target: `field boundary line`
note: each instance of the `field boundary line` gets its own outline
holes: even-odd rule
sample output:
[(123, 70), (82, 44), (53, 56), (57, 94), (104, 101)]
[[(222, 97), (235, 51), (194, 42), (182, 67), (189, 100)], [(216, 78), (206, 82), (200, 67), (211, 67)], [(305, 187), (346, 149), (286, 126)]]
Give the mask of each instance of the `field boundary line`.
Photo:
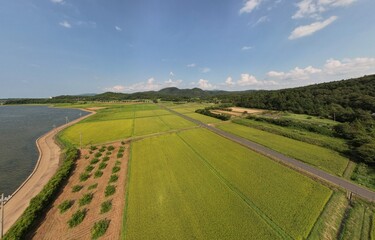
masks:
[(122, 225), (122, 230), (120, 236), (120, 238), (125, 240), (126, 238), (127, 225), (128, 207), (128, 200), (130, 184), (131, 170), (132, 156), (133, 142), (130, 142), (129, 156), (128, 163), (128, 169), (126, 179), (125, 199), (125, 204), (123, 216)]
[(257, 215), (278, 234), (284, 239), (293, 239), (288, 233), (277, 224), (264, 212), (252, 201), (245, 195), (236, 187), (233, 185), (216, 170), (209, 162), (206, 158), (205, 158), (177, 133), (177, 136), (193, 151), (216, 177), (236, 195), (244, 201), (249, 208), (250, 206), (250, 209), (254, 210)]

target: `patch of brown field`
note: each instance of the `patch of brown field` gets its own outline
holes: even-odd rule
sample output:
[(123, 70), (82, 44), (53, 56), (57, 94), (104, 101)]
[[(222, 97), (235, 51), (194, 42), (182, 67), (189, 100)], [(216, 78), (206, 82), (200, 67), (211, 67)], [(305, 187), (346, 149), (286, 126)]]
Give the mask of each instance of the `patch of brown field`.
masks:
[[(106, 167), (103, 171), (103, 175), (98, 178), (94, 178), (94, 174), (98, 169), (99, 165), (106, 154), (107, 149), (100, 158), (99, 162), (92, 165), (95, 167), (91, 172), (90, 178), (82, 183), (79, 178), (81, 173), (85, 172), (85, 168), (90, 165), (90, 161), (94, 158), (95, 153), (97, 153), (100, 147), (91, 154), (88, 149), (81, 150), (81, 158), (77, 160), (75, 169), (64, 188), (35, 231), (28, 238), (37, 240), (44, 239), (91, 239), (91, 230), (96, 222), (105, 219), (111, 220), (105, 235), (99, 239), (119, 239), (121, 234), (123, 214), (125, 203), (125, 190), (127, 179), (126, 179), (129, 155), (129, 142), (124, 145), (125, 149), (123, 158), (117, 159), (117, 153), (121, 145), (119, 142), (110, 144), (115, 147), (111, 154)], [(117, 182), (110, 184), (116, 186), (116, 192), (111, 196), (105, 197), (105, 189), (112, 174), (112, 170), (117, 160), (119, 160), (120, 171), (116, 173), (119, 177)], [(79, 209), (83, 209), (86, 208), (87, 212), (83, 221), (77, 227), (69, 228), (68, 222), (72, 215)], [(64, 200), (74, 200), (73, 206), (64, 213), (60, 213), (58, 207)], [(89, 193), (93, 193), (93, 198), (90, 204), (79, 207), (79, 201), (83, 195)], [(100, 214), (101, 204), (108, 200), (112, 200), (112, 209), (106, 213)], [(71, 188), (75, 185), (82, 185), (83, 187), (80, 191), (73, 193)], [(94, 190), (88, 190), (88, 187), (97, 183), (98, 185)], [(90, 156), (86, 160), (85, 156)]]
[(259, 113), (263, 112), (265, 110), (259, 109), (246, 108), (234, 107), (229, 108), (232, 109), (232, 112), (243, 113), (246, 111), (248, 114)]

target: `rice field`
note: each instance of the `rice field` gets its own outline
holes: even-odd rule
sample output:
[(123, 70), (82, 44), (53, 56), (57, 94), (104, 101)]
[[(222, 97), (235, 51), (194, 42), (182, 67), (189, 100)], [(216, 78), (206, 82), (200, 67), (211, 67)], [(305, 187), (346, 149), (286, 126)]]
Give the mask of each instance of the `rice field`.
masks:
[(348, 159), (342, 156), (337, 152), (329, 149), (314, 145), (292, 139), (275, 134), (260, 130), (236, 124), (231, 123), (227, 124), (219, 125), (218, 128), (258, 143), (286, 155), (317, 167), (341, 177), (348, 163)]
[(195, 129), (178, 133), (149, 138), (133, 143), (128, 201), (125, 235), (127, 239), (166, 239), (246, 239), (249, 235), (256, 239), (269, 239), (288, 238), (301, 239), (307, 236), (331, 194), (331, 190), (305, 177), (262, 156), (203, 129)]

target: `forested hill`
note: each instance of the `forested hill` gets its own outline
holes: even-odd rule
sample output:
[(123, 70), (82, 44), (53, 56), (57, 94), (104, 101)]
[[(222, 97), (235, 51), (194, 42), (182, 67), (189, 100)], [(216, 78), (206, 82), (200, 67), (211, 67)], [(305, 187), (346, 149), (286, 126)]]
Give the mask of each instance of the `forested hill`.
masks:
[(351, 122), (359, 118), (371, 118), (371, 114), (375, 113), (375, 75), (372, 75), (359, 78), (326, 83), (312, 85), (303, 87), (279, 90), (267, 91), (241, 91), (237, 92), (217, 91), (207, 91), (197, 88), (189, 89), (167, 88), (157, 91), (140, 92), (129, 94), (108, 92), (91, 96), (59, 96), (48, 99), (24, 99), (8, 100), (6, 104), (47, 103), (71, 102), (84, 101), (117, 101), (143, 99), (181, 101), (199, 101), (203, 100), (214, 101), (220, 100), (226, 103), (231, 103), (238, 106), (289, 111), (297, 113), (303, 113), (320, 116), (337, 120), (343, 122)]
[(336, 118), (336, 120), (343, 122), (352, 121), (359, 118), (371, 118), (371, 114), (375, 113), (375, 75), (372, 75), (354, 79), (319, 84), (296, 88), (271, 91), (257, 91), (247, 94), (240, 94), (236, 96), (228, 96), (227, 100), (233, 101), (238, 106), (289, 111), (297, 113), (304, 113), (312, 115), (316, 115), (329, 118)]

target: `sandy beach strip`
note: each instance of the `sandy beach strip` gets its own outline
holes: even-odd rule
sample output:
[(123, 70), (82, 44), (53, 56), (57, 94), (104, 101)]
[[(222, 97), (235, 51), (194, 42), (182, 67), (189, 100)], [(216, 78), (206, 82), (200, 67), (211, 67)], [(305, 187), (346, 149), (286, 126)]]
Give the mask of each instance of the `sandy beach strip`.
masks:
[(4, 232), (5, 234), (22, 214), (29, 204), (30, 200), (38, 194), (57, 171), (59, 166), (61, 152), (61, 148), (55, 141), (55, 137), (61, 130), (97, 113), (93, 111), (89, 111), (85, 109), (80, 109), (91, 113), (52, 130), (37, 139), (36, 144), (40, 154), (36, 165), (33, 171), (30, 175), (12, 195), (12, 196), (4, 206)]

